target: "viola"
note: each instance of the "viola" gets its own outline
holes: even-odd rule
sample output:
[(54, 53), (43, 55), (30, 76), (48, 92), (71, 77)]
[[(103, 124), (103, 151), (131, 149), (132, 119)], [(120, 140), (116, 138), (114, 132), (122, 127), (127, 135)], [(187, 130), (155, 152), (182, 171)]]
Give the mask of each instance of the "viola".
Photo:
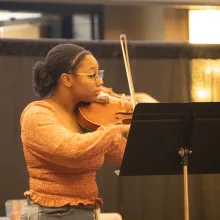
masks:
[(115, 93), (112, 89), (103, 86), (100, 94), (94, 102), (90, 103), (79, 103), (77, 106), (75, 111), (78, 122), (83, 128), (89, 131), (94, 131), (99, 127), (103, 125), (114, 124), (130, 124), (135, 106), (138, 103), (155, 102), (159, 102), (149, 95), (145, 93), (135, 93), (134, 90), (129, 61), (128, 55), (126, 35), (120, 35), (120, 39), (124, 61), (125, 66), (129, 85), (129, 89), (132, 96), (129, 96), (124, 94), (119, 94)]
[[(82, 127), (89, 131), (97, 130), (97, 128), (103, 125), (114, 124), (130, 124), (132, 118), (133, 112), (133, 108), (131, 100), (131, 96), (115, 93), (112, 89), (103, 86), (100, 94), (94, 102), (90, 103), (79, 103), (75, 111), (78, 122)], [(151, 102), (158, 102), (154, 98), (149, 95), (145, 93), (135, 93), (135, 98), (138, 103)]]

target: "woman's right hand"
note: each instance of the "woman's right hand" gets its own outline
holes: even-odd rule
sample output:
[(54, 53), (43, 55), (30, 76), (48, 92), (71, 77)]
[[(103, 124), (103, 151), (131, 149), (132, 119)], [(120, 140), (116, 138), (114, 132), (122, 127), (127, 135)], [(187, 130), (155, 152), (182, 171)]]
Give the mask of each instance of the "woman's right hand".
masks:
[(130, 128), (130, 125), (125, 125), (121, 124), (123, 125), (119, 125), (120, 127), (121, 133), (127, 140), (129, 132)]

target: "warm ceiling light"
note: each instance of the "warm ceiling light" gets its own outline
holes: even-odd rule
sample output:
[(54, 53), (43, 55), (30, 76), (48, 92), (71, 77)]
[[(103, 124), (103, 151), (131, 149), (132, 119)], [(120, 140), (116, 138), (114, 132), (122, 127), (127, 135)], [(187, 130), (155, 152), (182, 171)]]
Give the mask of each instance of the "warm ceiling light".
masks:
[(0, 21), (5, 21), (9, 20), (13, 18), (14, 19), (22, 19), (37, 18), (43, 16), (39, 13), (22, 13), (18, 12), (20, 13), (14, 12), (0, 12)]
[(192, 43), (200, 43), (211, 44), (220, 43), (220, 28), (219, 30), (220, 22), (220, 10), (189, 10), (189, 42)]
[(210, 101), (211, 97), (211, 93), (210, 90), (204, 89), (198, 89), (196, 92), (196, 97), (198, 101), (204, 101), (205, 100)]

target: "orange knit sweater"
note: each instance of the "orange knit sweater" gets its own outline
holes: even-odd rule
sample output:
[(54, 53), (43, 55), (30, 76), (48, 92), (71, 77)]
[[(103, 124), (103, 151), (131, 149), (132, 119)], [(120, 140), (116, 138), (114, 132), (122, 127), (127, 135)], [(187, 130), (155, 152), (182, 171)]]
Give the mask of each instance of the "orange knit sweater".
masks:
[(49, 104), (43, 100), (30, 103), (23, 111), (21, 117), (21, 136), (23, 144), (23, 148), (29, 174), (29, 179), (30, 189), (23, 194), (29, 196), (35, 202), (43, 206), (57, 207), (69, 204), (74, 205), (81, 203), (87, 205), (92, 204), (96, 201), (102, 203), (102, 199), (98, 197), (98, 189), (96, 183), (96, 171), (102, 167), (105, 158), (116, 165), (120, 165), (123, 157), (126, 139), (122, 137), (118, 127), (113, 125), (105, 127), (100, 127), (97, 131), (84, 134), (74, 133), (65, 128), (60, 122), (55, 109)]

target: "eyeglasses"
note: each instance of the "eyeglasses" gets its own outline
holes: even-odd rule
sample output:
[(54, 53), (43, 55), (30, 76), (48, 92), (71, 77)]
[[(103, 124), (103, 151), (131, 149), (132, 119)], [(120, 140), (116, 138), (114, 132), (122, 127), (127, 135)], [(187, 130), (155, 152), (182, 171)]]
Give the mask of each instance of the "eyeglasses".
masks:
[(98, 82), (96, 81), (100, 78), (102, 81), (104, 77), (104, 70), (99, 70), (98, 72), (94, 74), (88, 73), (75, 73), (78, 75), (85, 76), (89, 76), (93, 78), (94, 78), (94, 82)]

